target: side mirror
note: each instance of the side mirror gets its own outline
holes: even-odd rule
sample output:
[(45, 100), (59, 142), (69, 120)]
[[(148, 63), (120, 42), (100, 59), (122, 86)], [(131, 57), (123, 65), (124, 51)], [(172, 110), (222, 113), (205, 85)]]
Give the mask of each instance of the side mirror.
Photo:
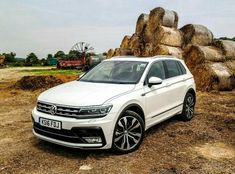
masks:
[(153, 85), (163, 84), (162, 83), (162, 79), (157, 77), (153, 77), (153, 76), (149, 78), (148, 82), (148, 86), (151, 87)]

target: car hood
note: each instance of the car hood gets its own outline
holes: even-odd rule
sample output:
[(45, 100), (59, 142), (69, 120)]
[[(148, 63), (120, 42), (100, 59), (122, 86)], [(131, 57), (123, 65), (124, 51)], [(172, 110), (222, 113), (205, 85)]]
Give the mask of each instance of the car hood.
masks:
[(111, 98), (121, 94), (125, 93), (134, 89), (135, 85), (131, 84), (119, 84), (97, 83), (86, 82), (76, 81), (71, 81), (73, 82), (66, 83), (52, 88), (42, 93), (38, 98), (39, 101), (42, 101), (57, 104), (73, 106), (84, 106), (97, 105), (101, 105), (106, 101)]

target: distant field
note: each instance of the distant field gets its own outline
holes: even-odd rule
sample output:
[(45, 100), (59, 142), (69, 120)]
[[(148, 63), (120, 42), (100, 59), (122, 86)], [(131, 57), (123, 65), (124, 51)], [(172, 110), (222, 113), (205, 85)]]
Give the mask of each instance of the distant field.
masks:
[(82, 72), (81, 70), (67, 69), (65, 70), (64, 68), (63, 70), (59, 69), (51, 68), (53, 69), (35, 69), (23, 70), (20, 72), (24, 72), (29, 73), (33, 75), (48, 75), (63, 74), (69, 74), (72, 75), (70, 74), (78, 75), (76, 74), (81, 74)]

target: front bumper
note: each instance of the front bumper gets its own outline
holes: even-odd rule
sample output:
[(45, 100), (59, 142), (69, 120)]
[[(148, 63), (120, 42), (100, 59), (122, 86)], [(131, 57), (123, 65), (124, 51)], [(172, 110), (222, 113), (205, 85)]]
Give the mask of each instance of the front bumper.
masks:
[(58, 139), (50, 138), (46, 136), (44, 136), (35, 132), (34, 128), (33, 130), (33, 134), (40, 139), (56, 144), (72, 148), (98, 148), (102, 147), (102, 143), (92, 144), (77, 143), (73, 143), (59, 140)]
[[(32, 116), (34, 124), (33, 129), (33, 134), (40, 139), (53, 143), (73, 148), (83, 148), (107, 149), (112, 147), (112, 140), (116, 114), (114, 113), (110, 113), (106, 116), (102, 118), (94, 119), (77, 119), (51, 115), (39, 112), (35, 108), (32, 112)], [(39, 117), (43, 118), (56, 120), (62, 122), (62, 129), (58, 130), (41, 126), (39, 124)], [(89, 143), (82, 138), (84, 137), (101, 137), (102, 142), (96, 143)]]

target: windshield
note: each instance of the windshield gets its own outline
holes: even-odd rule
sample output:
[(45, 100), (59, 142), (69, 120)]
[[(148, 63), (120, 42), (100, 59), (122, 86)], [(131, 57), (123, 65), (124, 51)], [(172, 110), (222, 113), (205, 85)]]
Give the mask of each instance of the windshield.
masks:
[(81, 81), (91, 82), (106, 83), (110, 83), (129, 84), (136, 84), (140, 79), (147, 65), (147, 62), (133, 61), (104, 61), (85, 74), (80, 80)]

